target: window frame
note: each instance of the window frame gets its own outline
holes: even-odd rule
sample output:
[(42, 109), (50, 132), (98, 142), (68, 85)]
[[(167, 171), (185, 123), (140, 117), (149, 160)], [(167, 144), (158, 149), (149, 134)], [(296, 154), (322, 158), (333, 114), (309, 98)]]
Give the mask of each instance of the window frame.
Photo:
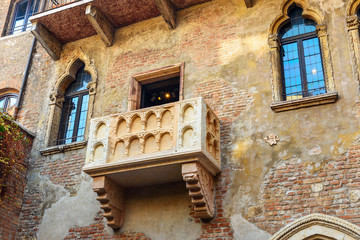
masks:
[[(285, 0), (281, 6), (281, 13), (274, 20), (270, 26), (269, 33), (268, 42), (270, 49), (270, 57), (272, 72), (271, 84), (272, 88), (272, 102), (269, 107), (275, 112), (280, 112), (319, 105), (333, 103), (337, 102), (338, 94), (335, 90), (335, 86), (333, 72), (331, 56), (328, 39), (327, 29), (324, 17), (319, 10), (312, 8), (306, 0)], [(303, 10), (302, 15), (303, 18), (313, 20), (316, 25), (316, 34), (320, 44), (322, 63), (324, 74), (324, 84), (326, 88), (326, 93), (317, 95), (304, 97), (299, 99), (287, 100), (283, 100), (283, 82), (281, 48), (281, 40), (279, 34), (282, 27), (289, 23), (290, 19), (288, 14), (294, 5), (295, 5)]]
[[(324, 71), (324, 67), (322, 55), (322, 50), (319, 38), (318, 38), (316, 31), (312, 32), (301, 34), (283, 39), (280, 40), (281, 47), (280, 48), (281, 63), (282, 73), (282, 101), (290, 101), (285, 99), (287, 98), (286, 90), (285, 77), (284, 70), (283, 51), (284, 51), (282, 46), (286, 44), (297, 43), (298, 47), (297, 49), (298, 51), (299, 61), (300, 73), (302, 89), (302, 98), (309, 97), (307, 76), (306, 71), (305, 54), (303, 44), (304, 41), (316, 38), (319, 43), (320, 52), (321, 58), (320, 57), (321, 61), (322, 70)], [(325, 93), (327, 93), (327, 88), (325, 79), (325, 75), (323, 72), (324, 78)], [(319, 94), (317, 95), (321, 95), (323, 94)]]
[[(40, 150), (41, 155), (46, 156), (71, 151), (81, 149), (87, 145), (89, 125), (89, 120), (93, 117), (95, 99), (97, 88), (98, 75), (94, 60), (89, 57), (81, 48), (66, 57), (61, 61), (67, 62), (65, 69), (59, 74), (57, 79), (53, 86), (52, 92), (49, 96), (48, 105), (48, 121), (47, 128), (42, 150)], [(82, 65), (84, 66), (84, 70), (91, 75), (91, 80), (86, 87), (89, 91), (89, 98), (84, 135), (84, 140), (67, 144), (56, 145), (56, 141), (58, 138), (62, 109), (65, 98), (65, 91), (70, 84), (76, 79), (76, 74)]]
[(157, 69), (152, 70), (145, 72), (139, 73), (132, 76), (130, 82), (128, 101), (128, 111), (132, 111), (135, 110), (140, 109), (142, 94), (142, 85), (156, 82), (177, 77), (179, 77), (179, 101), (182, 101), (184, 99), (183, 92), (184, 80), (184, 76), (185, 62), (176, 64)]
[[(87, 89), (72, 93), (71, 93), (65, 96), (61, 115), (58, 139), (56, 141), (56, 145), (69, 144), (65, 142), (70, 139), (71, 139), (71, 143), (75, 142), (82, 141), (85, 137), (85, 134), (83, 135), (78, 136), (79, 124), (81, 114), (83, 98), (84, 96), (89, 95), (89, 91), (90, 90)], [(67, 101), (74, 98), (78, 97), (77, 109), (76, 109), (74, 126), (73, 133), (71, 137), (72, 138), (65, 138), (68, 129), (67, 125), (69, 123), (67, 119), (69, 118), (68, 114), (65, 112), (66, 108), (65, 108)], [(78, 140), (76, 139), (80, 137), (84, 137), (83, 138), (82, 140)], [(88, 104), (87, 107), (88, 109)]]
[[(4, 99), (5, 98), (4, 108), (0, 108), (2, 109), (2, 113), (3, 112), (9, 113), (5, 110), (7, 110), (9, 102), (9, 98), (11, 98), (11, 97), (16, 99), (16, 102), (18, 101), (18, 94), (14, 93), (5, 93), (7, 94), (0, 95), (0, 100)], [(15, 104), (16, 107), (16, 103)]]
[[(29, 18), (33, 15), (29, 15), (30, 13), (31, 4), (33, 1), (36, 5), (36, 1), (38, 0), (22, 0), (17, 2), (16, 2), (15, 6), (11, 20), (11, 23), (7, 33), (5, 34), (7, 35), (11, 35), (15, 34), (14, 32), (14, 28), (16, 23), (16, 19), (17, 13), (19, 9), (19, 5), (26, 1), (28, 2), (27, 4), (26, 11), (24, 17), (24, 23), (21, 27), (21, 30), (16, 31), (16, 33), (21, 33), (27, 31), (28, 24)], [(38, 12), (39, 10), (38, 8), (38, 11), (33, 13), (34, 14)]]

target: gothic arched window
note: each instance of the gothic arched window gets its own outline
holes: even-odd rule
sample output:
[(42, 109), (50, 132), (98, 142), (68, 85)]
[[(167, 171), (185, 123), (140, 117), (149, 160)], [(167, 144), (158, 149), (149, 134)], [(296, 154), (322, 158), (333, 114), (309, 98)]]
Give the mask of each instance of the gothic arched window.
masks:
[(305, 97), (318, 95), (326, 93), (326, 90), (320, 45), (316, 30), (316, 23), (312, 20), (303, 18), (302, 14), (303, 10), (296, 6), (289, 11), (290, 22), (280, 29), (279, 36), (281, 45), (281, 49), (283, 88), (283, 100), (288, 100), (299, 99)]
[(65, 101), (63, 106), (59, 132), (57, 144), (65, 144), (73, 142), (80, 141), (84, 140), (86, 121), (88, 108), (89, 98), (89, 91), (87, 87), (88, 83), (91, 82), (91, 75), (84, 70), (84, 65), (77, 72), (75, 81), (74, 81), (66, 88), (65, 95)]

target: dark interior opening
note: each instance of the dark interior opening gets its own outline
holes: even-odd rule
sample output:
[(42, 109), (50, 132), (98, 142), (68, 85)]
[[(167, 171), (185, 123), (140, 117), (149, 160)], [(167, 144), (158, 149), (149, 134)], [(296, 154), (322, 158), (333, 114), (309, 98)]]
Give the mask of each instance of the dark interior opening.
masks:
[(160, 105), (173, 102), (179, 101), (179, 93), (180, 79), (179, 77), (175, 77), (170, 79), (142, 85), (141, 98), (141, 103), (140, 108), (144, 108), (149, 107)]

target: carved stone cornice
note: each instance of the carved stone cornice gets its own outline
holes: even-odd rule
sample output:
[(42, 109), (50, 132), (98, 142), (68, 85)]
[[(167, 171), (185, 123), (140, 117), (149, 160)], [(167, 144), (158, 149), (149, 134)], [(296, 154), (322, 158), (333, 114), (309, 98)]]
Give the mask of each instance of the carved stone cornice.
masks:
[(316, 31), (319, 38), (324, 37), (328, 35), (327, 33), (327, 29), (326, 25), (317, 25), (316, 27)]
[(277, 112), (281, 112), (296, 109), (313, 106), (327, 104), (336, 102), (338, 98), (338, 93), (336, 92), (332, 92), (334, 93), (329, 93), (308, 97), (306, 97), (299, 99), (284, 101), (272, 103), (270, 106), (273, 111)]
[(183, 178), (186, 183), (186, 187), (189, 191), (189, 196), (191, 197), (191, 201), (194, 207), (195, 217), (198, 217), (202, 219), (208, 219), (213, 218), (215, 214), (214, 193), (214, 177), (205, 169), (201, 165), (197, 163), (182, 164), (182, 174)]
[(273, 50), (273, 49), (275, 50), (279, 50), (280, 48), (280, 44), (278, 35), (276, 34), (277, 35), (273, 35), (269, 36), (268, 41), (270, 49)]
[(90, 95), (95, 95), (96, 93), (96, 82), (92, 81), (88, 83), (87, 87), (89, 90), (89, 95), (92, 96)]
[(57, 91), (53, 91), (49, 96), (50, 100), (50, 104), (48, 105), (55, 105), (61, 108), (62, 108), (63, 103), (65, 99), (63, 95)]
[(46, 148), (47, 149), (40, 150), (40, 153), (45, 156), (60, 153), (75, 150), (84, 148), (87, 144), (87, 141), (81, 141), (77, 142), (73, 142), (73, 143), (59, 145)]
[(360, 24), (360, 23), (359, 19), (357, 15), (353, 15), (355, 16), (350, 16), (346, 18), (347, 27), (348, 31), (357, 30), (358, 32)]

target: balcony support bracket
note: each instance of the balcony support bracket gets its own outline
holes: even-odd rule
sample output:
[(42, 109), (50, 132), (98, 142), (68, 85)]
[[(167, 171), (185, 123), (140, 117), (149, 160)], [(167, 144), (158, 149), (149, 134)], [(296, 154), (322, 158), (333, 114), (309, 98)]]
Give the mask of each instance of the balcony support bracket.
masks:
[(51, 57), (55, 61), (60, 59), (60, 57), (62, 49), (62, 45), (60, 41), (42, 25), (39, 23), (33, 23), (31, 31), (32, 33), (41, 44)]
[(182, 165), (182, 173), (183, 179), (186, 183), (186, 187), (189, 191), (189, 195), (194, 208), (195, 213), (195, 217), (198, 217), (202, 219), (209, 219), (214, 217), (215, 213), (214, 193), (215, 183), (214, 177), (203, 167), (198, 163), (187, 163)]
[(175, 29), (176, 27), (176, 10), (172, 3), (171, 4), (170, 0), (153, 0), (159, 11), (163, 17), (165, 21), (168, 25), (170, 29)]
[(114, 37), (114, 33), (115, 29), (113, 26), (100, 11), (90, 4), (86, 7), (85, 14), (86, 16), (89, 21), (95, 30), (107, 47), (108, 47), (112, 46)]
[(252, 1), (254, 0), (244, 0), (247, 8), (251, 8), (253, 5)]
[(125, 200), (124, 189), (107, 177), (105, 176), (99, 177), (93, 177), (93, 189), (98, 195), (97, 199), (101, 204), (100, 208), (104, 210), (104, 217), (107, 218), (107, 225), (114, 229), (119, 229), (122, 225), (124, 221)]

